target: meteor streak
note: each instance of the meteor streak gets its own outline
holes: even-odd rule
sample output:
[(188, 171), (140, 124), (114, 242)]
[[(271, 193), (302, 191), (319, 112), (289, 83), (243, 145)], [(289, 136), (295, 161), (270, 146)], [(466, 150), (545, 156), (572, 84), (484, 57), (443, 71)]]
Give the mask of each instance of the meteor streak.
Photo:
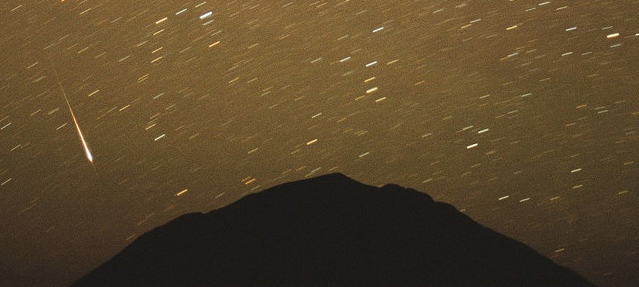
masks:
[(73, 121), (77, 132), (81, 141), (86, 157), (91, 164), (94, 164), (94, 159), (86, 141), (81, 130), (77, 120), (71, 106), (67, 96), (60, 79), (59, 75), (52, 61), (52, 66), (58, 83), (61, 91), (71, 115)]

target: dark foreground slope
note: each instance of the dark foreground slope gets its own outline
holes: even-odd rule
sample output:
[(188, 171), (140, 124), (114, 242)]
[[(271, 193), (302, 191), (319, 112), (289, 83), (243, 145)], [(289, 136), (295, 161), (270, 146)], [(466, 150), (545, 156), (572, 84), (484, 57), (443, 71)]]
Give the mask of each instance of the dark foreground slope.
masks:
[(355, 283), (368, 285), (416, 283), (421, 285), (472, 286), (591, 286), (588, 282), (567, 268), (561, 267), (522, 244), (479, 225), (447, 204), (435, 202), (426, 194), (394, 185), (378, 188), (362, 184), (340, 174), (333, 174), (281, 185), (256, 194), (250, 195), (231, 205), (205, 214), (198, 213), (185, 215), (142, 236), (110, 260), (78, 281), (73, 286), (202, 286), (224, 284), (284, 284), (293, 285)]

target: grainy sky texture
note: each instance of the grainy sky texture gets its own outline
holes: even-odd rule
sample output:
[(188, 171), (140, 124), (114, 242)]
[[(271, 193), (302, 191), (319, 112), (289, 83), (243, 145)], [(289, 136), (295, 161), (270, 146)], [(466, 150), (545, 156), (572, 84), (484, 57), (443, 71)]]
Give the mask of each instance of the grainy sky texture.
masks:
[[(282, 0), (210, 1), (26, 1), (8, 0), (0, 6), (0, 284), (66, 285), (107, 259), (143, 233), (182, 214), (219, 208), (248, 194), (284, 182), (338, 171), (370, 185), (394, 183), (426, 192), (438, 200), (451, 203), (477, 221), (522, 242), (604, 286), (638, 283), (639, 198), (639, 1), (552, 1), (372, 0), (300, 1)], [(85, 151), (79, 131), (88, 144)]]

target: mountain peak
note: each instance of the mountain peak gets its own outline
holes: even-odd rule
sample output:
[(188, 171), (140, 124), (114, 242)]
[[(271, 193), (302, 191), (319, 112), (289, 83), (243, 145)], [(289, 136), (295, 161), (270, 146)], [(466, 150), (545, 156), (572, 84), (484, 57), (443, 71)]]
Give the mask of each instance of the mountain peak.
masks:
[(282, 184), (258, 193), (249, 195), (228, 206), (205, 214), (197, 213), (185, 215), (143, 235), (113, 258), (78, 281), (74, 286), (195, 286), (223, 284), (275, 284), (282, 285), (337, 284), (389, 284), (517, 286), (532, 285), (591, 286), (588, 282), (570, 270), (555, 264), (528, 247), (478, 224), (448, 204), (433, 201), (427, 194), (393, 184), (389, 184), (379, 188), (360, 183), (342, 174), (329, 174), (313, 178)]

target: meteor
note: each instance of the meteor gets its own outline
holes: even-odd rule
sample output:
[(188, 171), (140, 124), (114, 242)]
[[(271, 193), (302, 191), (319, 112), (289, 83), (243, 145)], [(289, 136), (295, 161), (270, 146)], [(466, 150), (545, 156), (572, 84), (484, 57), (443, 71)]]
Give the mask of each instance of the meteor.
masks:
[(70, 103), (67, 96), (60, 79), (59, 75), (52, 61), (52, 67), (61, 91), (66, 103), (75, 126), (77, 132), (81, 141), (87, 160), (92, 164), (94, 163), (94, 159), (92, 154), (84, 137)]

